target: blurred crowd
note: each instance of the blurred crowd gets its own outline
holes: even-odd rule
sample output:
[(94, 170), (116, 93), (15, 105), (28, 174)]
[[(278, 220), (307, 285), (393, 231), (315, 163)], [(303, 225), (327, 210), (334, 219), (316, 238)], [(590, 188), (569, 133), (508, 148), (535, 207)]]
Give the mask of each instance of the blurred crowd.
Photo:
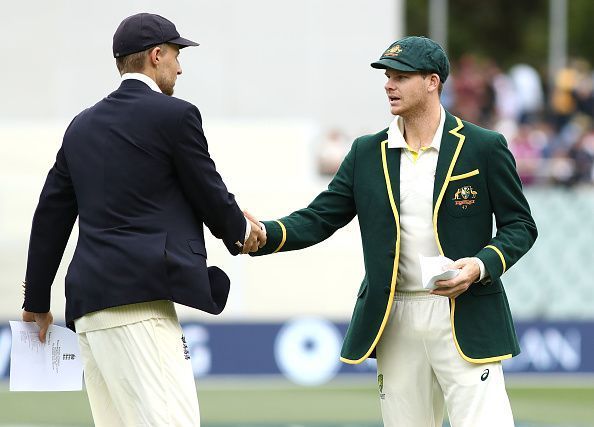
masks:
[[(594, 185), (594, 73), (588, 61), (579, 59), (573, 60), (549, 81), (545, 75), (528, 64), (516, 64), (505, 72), (493, 61), (466, 54), (452, 66), (452, 73), (445, 85), (441, 100), (447, 110), (464, 119), (490, 129), (500, 132), (505, 136), (516, 159), (518, 171), (524, 185)], [(350, 139), (339, 130), (331, 129), (322, 143), (318, 159), (319, 172), (326, 175), (333, 175), (349, 147)]]

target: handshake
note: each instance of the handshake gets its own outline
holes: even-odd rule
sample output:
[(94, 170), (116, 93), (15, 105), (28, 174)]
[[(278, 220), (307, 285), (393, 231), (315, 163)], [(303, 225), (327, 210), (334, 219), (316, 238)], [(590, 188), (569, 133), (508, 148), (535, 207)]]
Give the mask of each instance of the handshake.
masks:
[(257, 252), (259, 248), (265, 246), (267, 238), (265, 229), (263, 225), (252, 215), (248, 211), (244, 210), (243, 212), (246, 219), (251, 228), (249, 235), (245, 241), (243, 245), (241, 250), (242, 254), (246, 254), (252, 252)]

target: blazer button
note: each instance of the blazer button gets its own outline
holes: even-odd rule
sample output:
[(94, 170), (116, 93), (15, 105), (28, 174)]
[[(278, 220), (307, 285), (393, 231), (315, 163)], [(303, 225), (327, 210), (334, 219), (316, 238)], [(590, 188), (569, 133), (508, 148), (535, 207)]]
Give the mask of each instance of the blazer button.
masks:
[(391, 288), (390, 286), (386, 286), (385, 288), (384, 286), (384, 292), (388, 295), (390, 294)]

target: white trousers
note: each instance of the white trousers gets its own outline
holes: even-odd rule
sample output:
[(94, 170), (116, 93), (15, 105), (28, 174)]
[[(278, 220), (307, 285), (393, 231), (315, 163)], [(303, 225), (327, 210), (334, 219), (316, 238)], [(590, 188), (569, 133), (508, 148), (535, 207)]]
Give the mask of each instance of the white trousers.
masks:
[(377, 347), (378, 377), (382, 415), (385, 427), (442, 427), (445, 402), (451, 427), (513, 427), (514, 423), (511, 408), (505, 387), (501, 362), (476, 364), (465, 361), (458, 352), (454, 343), (450, 320), (449, 299), (445, 297), (426, 294), (415, 294), (397, 293), (390, 318)]
[(154, 318), (135, 323), (106, 329), (91, 331), (79, 334), (79, 340), (84, 367), (85, 382), (94, 421), (96, 427), (169, 426), (200, 426), (199, 408), (196, 389), (190, 360), (186, 358), (181, 328), (177, 320)]

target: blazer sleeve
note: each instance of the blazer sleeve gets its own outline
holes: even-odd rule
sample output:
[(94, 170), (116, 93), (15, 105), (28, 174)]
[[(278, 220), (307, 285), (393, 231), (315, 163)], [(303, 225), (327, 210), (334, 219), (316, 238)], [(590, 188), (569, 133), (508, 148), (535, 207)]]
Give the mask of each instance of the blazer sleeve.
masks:
[(338, 171), (326, 190), (321, 193), (305, 208), (294, 212), (287, 216), (275, 221), (263, 221), (267, 234), (267, 244), (256, 252), (249, 254), (254, 256), (265, 255), (272, 253), (302, 249), (318, 243), (330, 237), (335, 231), (349, 223), (356, 214), (356, 210), (353, 193), (353, 182), (356, 152), (356, 141), (340, 166)]
[(178, 138), (174, 140), (172, 149), (174, 165), (184, 192), (195, 212), (197, 212), (215, 237), (222, 239), (231, 254), (236, 255), (240, 252), (241, 248), (236, 242), (244, 243), (246, 227), (246, 221), (242, 212), (236, 203), (234, 195), (229, 193), (208, 152), (208, 145), (202, 128), (201, 117), (198, 109), (194, 106), (190, 106), (183, 115), (178, 127)]
[(51, 286), (53, 282), (78, 213), (78, 207), (63, 147), (57, 153), (56, 162), (48, 174), (33, 219), (29, 245), (25, 284), (25, 297), (23, 308), (29, 312), (44, 313), (50, 311)]
[(533, 245), (537, 237), (537, 229), (527, 201), (522, 191), (521, 181), (517, 173), (515, 161), (503, 136), (499, 135), (492, 147), (488, 156), (488, 168), (487, 182), (490, 201), (495, 217), (497, 231), (495, 236), (476, 256), (482, 260), (486, 268), (490, 280), (496, 280), (522, 257)]

